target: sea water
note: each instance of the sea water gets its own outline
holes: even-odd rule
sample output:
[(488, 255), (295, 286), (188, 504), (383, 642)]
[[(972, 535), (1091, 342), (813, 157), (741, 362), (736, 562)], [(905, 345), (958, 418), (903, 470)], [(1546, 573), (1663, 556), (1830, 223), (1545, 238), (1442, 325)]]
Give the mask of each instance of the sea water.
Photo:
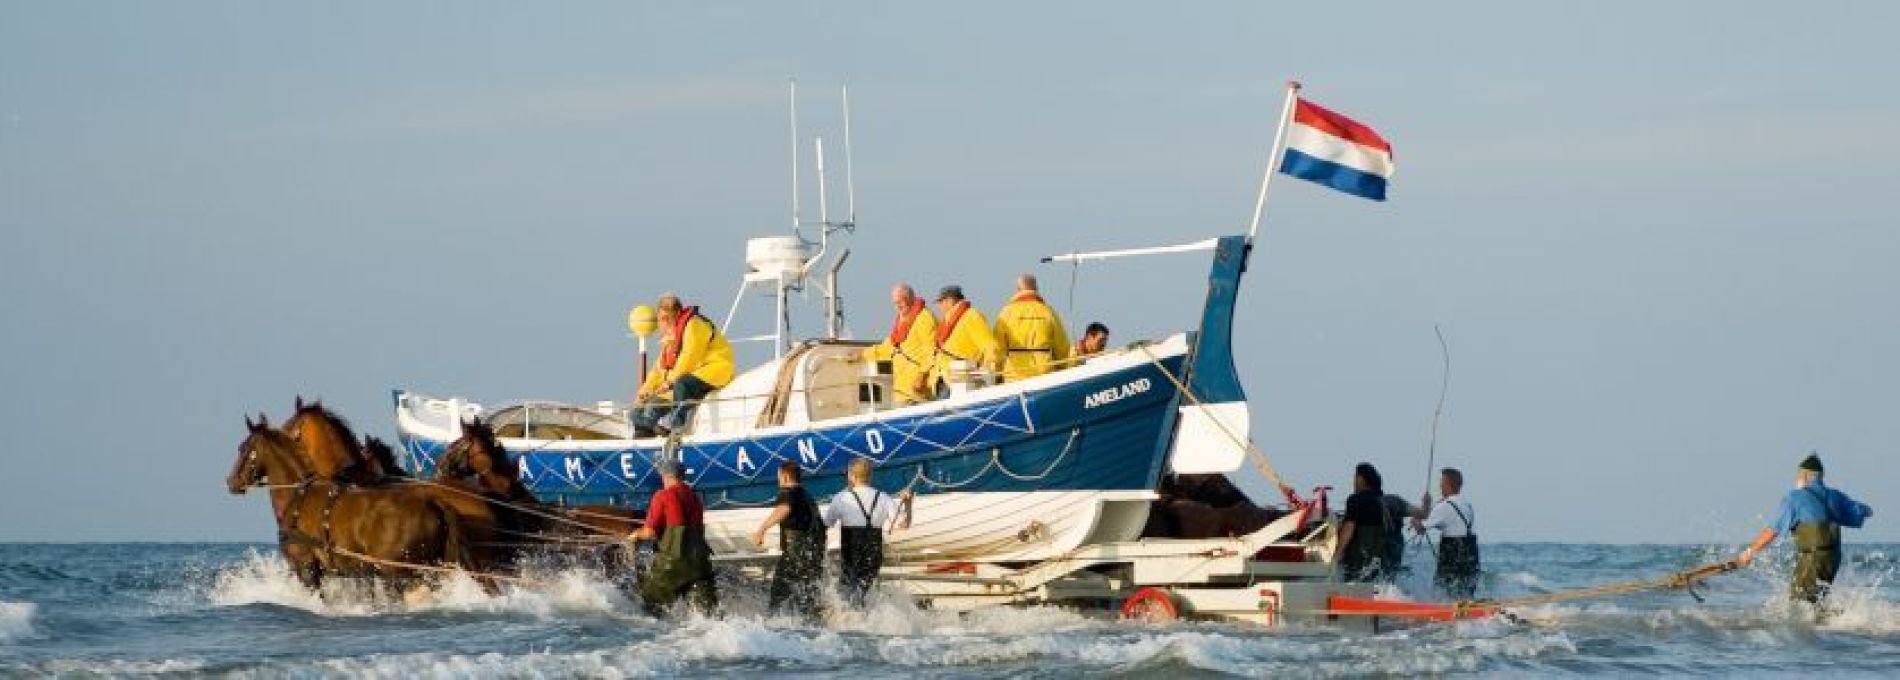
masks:
[[(903, 597), (885, 593), (866, 611), (834, 614), (821, 625), (764, 616), (760, 589), (727, 582), (725, 616), (661, 621), (643, 615), (609, 583), (585, 570), (532, 572), (535, 584), (488, 594), (467, 579), (453, 579), (427, 595), (395, 598), (343, 588), (322, 597), (301, 589), (271, 546), (175, 544), (0, 545), (0, 676), (473, 677), (637, 677), (661, 675), (794, 675), (806, 677), (1069, 677), (1103, 675), (1187, 677), (1252, 676), (1306, 677), (1451, 675), (1536, 676), (1555, 674), (1777, 676), (1900, 676), (1900, 590), (1889, 581), (1900, 562), (1900, 546), (1853, 544), (1827, 619), (1785, 601), (1786, 552), (1764, 559), (1746, 571), (1717, 577), (1700, 590), (1704, 602), (1679, 591), (1525, 608), (1517, 621), (1489, 620), (1415, 626), (1362, 636), (1324, 628), (1267, 629), (1222, 622), (1137, 623), (1055, 607), (998, 608), (965, 613), (920, 610)], [(1486, 597), (1512, 597), (1654, 576), (1730, 556), (1735, 547), (1504, 544), (1484, 546)], [(1408, 557), (1420, 569), (1400, 587), (1428, 599), (1430, 554), (1416, 547)]]

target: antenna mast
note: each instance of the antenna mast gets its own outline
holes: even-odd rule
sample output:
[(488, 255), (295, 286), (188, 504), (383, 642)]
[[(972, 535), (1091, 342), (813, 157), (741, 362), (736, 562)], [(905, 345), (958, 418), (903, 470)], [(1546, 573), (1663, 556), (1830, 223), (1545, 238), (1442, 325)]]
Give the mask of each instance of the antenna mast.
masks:
[(855, 204), (855, 189), (852, 167), (851, 121), (848, 91), (848, 85), (841, 85), (842, 110), (844, 121), (844, 139), (845, 167), (847, 178), (847, 191), (848, 211), (846, 220), (843, 226), (849, 229), (855, 226), (856, 219)]
[(798, 132), (796, 86), (796, 78), (792, 78), (788, 80), (790, 117), (789, 131), (790, 135), (791, 167), (791, 190), (792, 222), (793, 229), (796, 234), (801, 225), (800, 197), (798, 177), (799, 156), (798, 151)]
[(821, 244), (828, 242), (828, 237), (832, 227), (828, 214), (828, 196), (824, 149), (822, 136), (814, 139), (816, 179), (818, 184), (820, 221), (821, 229)]

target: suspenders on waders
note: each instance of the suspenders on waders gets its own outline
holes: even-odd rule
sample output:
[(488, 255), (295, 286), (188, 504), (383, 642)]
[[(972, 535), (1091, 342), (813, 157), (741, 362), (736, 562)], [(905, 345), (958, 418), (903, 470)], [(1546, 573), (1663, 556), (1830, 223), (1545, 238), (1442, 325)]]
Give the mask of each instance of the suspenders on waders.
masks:
[(1465, 535), (1460, 537), (1445, 536), (1441, 535), (1437, 567), (1434, 577), (1435, 583), (1453, 596), (1462, 599), (1470, 599), (1475, 595), (1480, 565), (1478, 542), (1473, 521), (1455, 502), (1448, 499), (1444, 502), (1458, 515), (1465, 526)]
[(1795, 568), (1791, 576), (1791, 591), (1795, 598), (1817, 603), (1825, 596), (1827, 589), (1838, 573), (1841, 555), (1840, 546), (1840, 525), (1836, 523), (1827, 497), (1811, 485), (1804, 488), (1821, 503), (1825, 519), (1819, 522), (1805, 522), (1795, 525), (1792, 530), (1798, 552)]
[(850, 494), (863, 515), (866, 525), (859, 527), (841, 525), (841, 558), (840, 590), (846, 601), (856, 607), (862, 607), (866, 595), (881, 568), (883, 553), (883, 531), (874, 521), (873, 511), (881, 498), (881, 491), (875, 490), (871, 505), (867, 508), (857, 490), (847, 488), (846, 492)]

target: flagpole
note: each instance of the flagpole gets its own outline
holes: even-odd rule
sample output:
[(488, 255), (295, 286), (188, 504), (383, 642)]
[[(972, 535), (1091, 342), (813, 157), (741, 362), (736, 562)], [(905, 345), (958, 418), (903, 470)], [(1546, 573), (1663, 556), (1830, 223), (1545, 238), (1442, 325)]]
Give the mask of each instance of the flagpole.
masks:
[(1248, 245), (1253, 242), (1258, 230), (1263, 214), (1271, 181), (1278, 172), (1284, 150), (1285, 133), (1293, 112), (1302, 85), (1297, 81), (1289, 80), (1286, 84), (1286, 94), (1281, 117), (1273, 139), (1267, 167), (1261, 183), (1248, 234)]

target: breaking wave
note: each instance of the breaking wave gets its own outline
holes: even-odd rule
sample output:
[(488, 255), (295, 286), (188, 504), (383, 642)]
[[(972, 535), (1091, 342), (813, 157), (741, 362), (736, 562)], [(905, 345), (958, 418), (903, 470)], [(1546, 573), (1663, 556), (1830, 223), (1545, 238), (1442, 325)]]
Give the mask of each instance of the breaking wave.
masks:
[(282, 558), (252, 550), (242, 559), (215, 572), (204, 596), (215, 605), (226, 606), (265, 604), (288, 607), (323, 616), (360, 617), (394, 613), (445, 612), (524, 614), (541, 618), (580, 613), (620, 613), (630, 604), (598, 574), (576, 569), (524, 573), (524, 577), (534, 581), (534, 587), (506, 586), (491, 594), (473, 579), (457, 573), (430, 588), (395, 596), (354, 583), (326, 583), (321, 592), (305, 589)]
[(38, 606), (30, 602), (16, 602), (0, 601), (0, 644), (31, 636), (34, 631), (32, 622)]
[[(585, 568), (530, 568), (523, 582), (488, 591), (466, 577), (450, 577), (434, 589), (403, 595), (342, 583), (327, 584), (322, 594), (305, 591), (273, 548), (240, 546), (0, 547), (21, 558), (2, 586), (13, 601), (0, 601), (0, 674), (77, 676), (210, 675), (246, 677), (643, 677), (700, 674), (815, 677), (1016, 675), (1319, 676), (1478, 674), (1793, 674), (1824, 663), (1834, 675), (1890, 676), (1900, 662), (1900, 600), (1890, 578), (1900, 564), (1880, 550), (1856, 551), (1823, 616), (1786, 600), (1786, 554), (1708, 583), (1700, 603), (1680, 591), (1514, 609), (1525, 621), (1493, 619), (1400, 628), (1368, 636), (1320, 627), (1264, 628), (1217, 622), (1131, 623), (1105, 611), (1027, 605), (958, 612), (920, 608), (893, 586), (862, 611), (833, 610), (819, 623), (767, 615), (760, 583), (721, 583), (725, 617), (660, 620), (646, 615), (602, 574)], [(1710, 557), (1697, 547), (1504, 546), (1485, 588), (1499, 597), (1560, 591), (1667, 572)], [(1401, 598), (1408, 589), (1382, 589), (1380, 598)], [(112, 645), (100, 645), (100, 631), (110, 631)]]

